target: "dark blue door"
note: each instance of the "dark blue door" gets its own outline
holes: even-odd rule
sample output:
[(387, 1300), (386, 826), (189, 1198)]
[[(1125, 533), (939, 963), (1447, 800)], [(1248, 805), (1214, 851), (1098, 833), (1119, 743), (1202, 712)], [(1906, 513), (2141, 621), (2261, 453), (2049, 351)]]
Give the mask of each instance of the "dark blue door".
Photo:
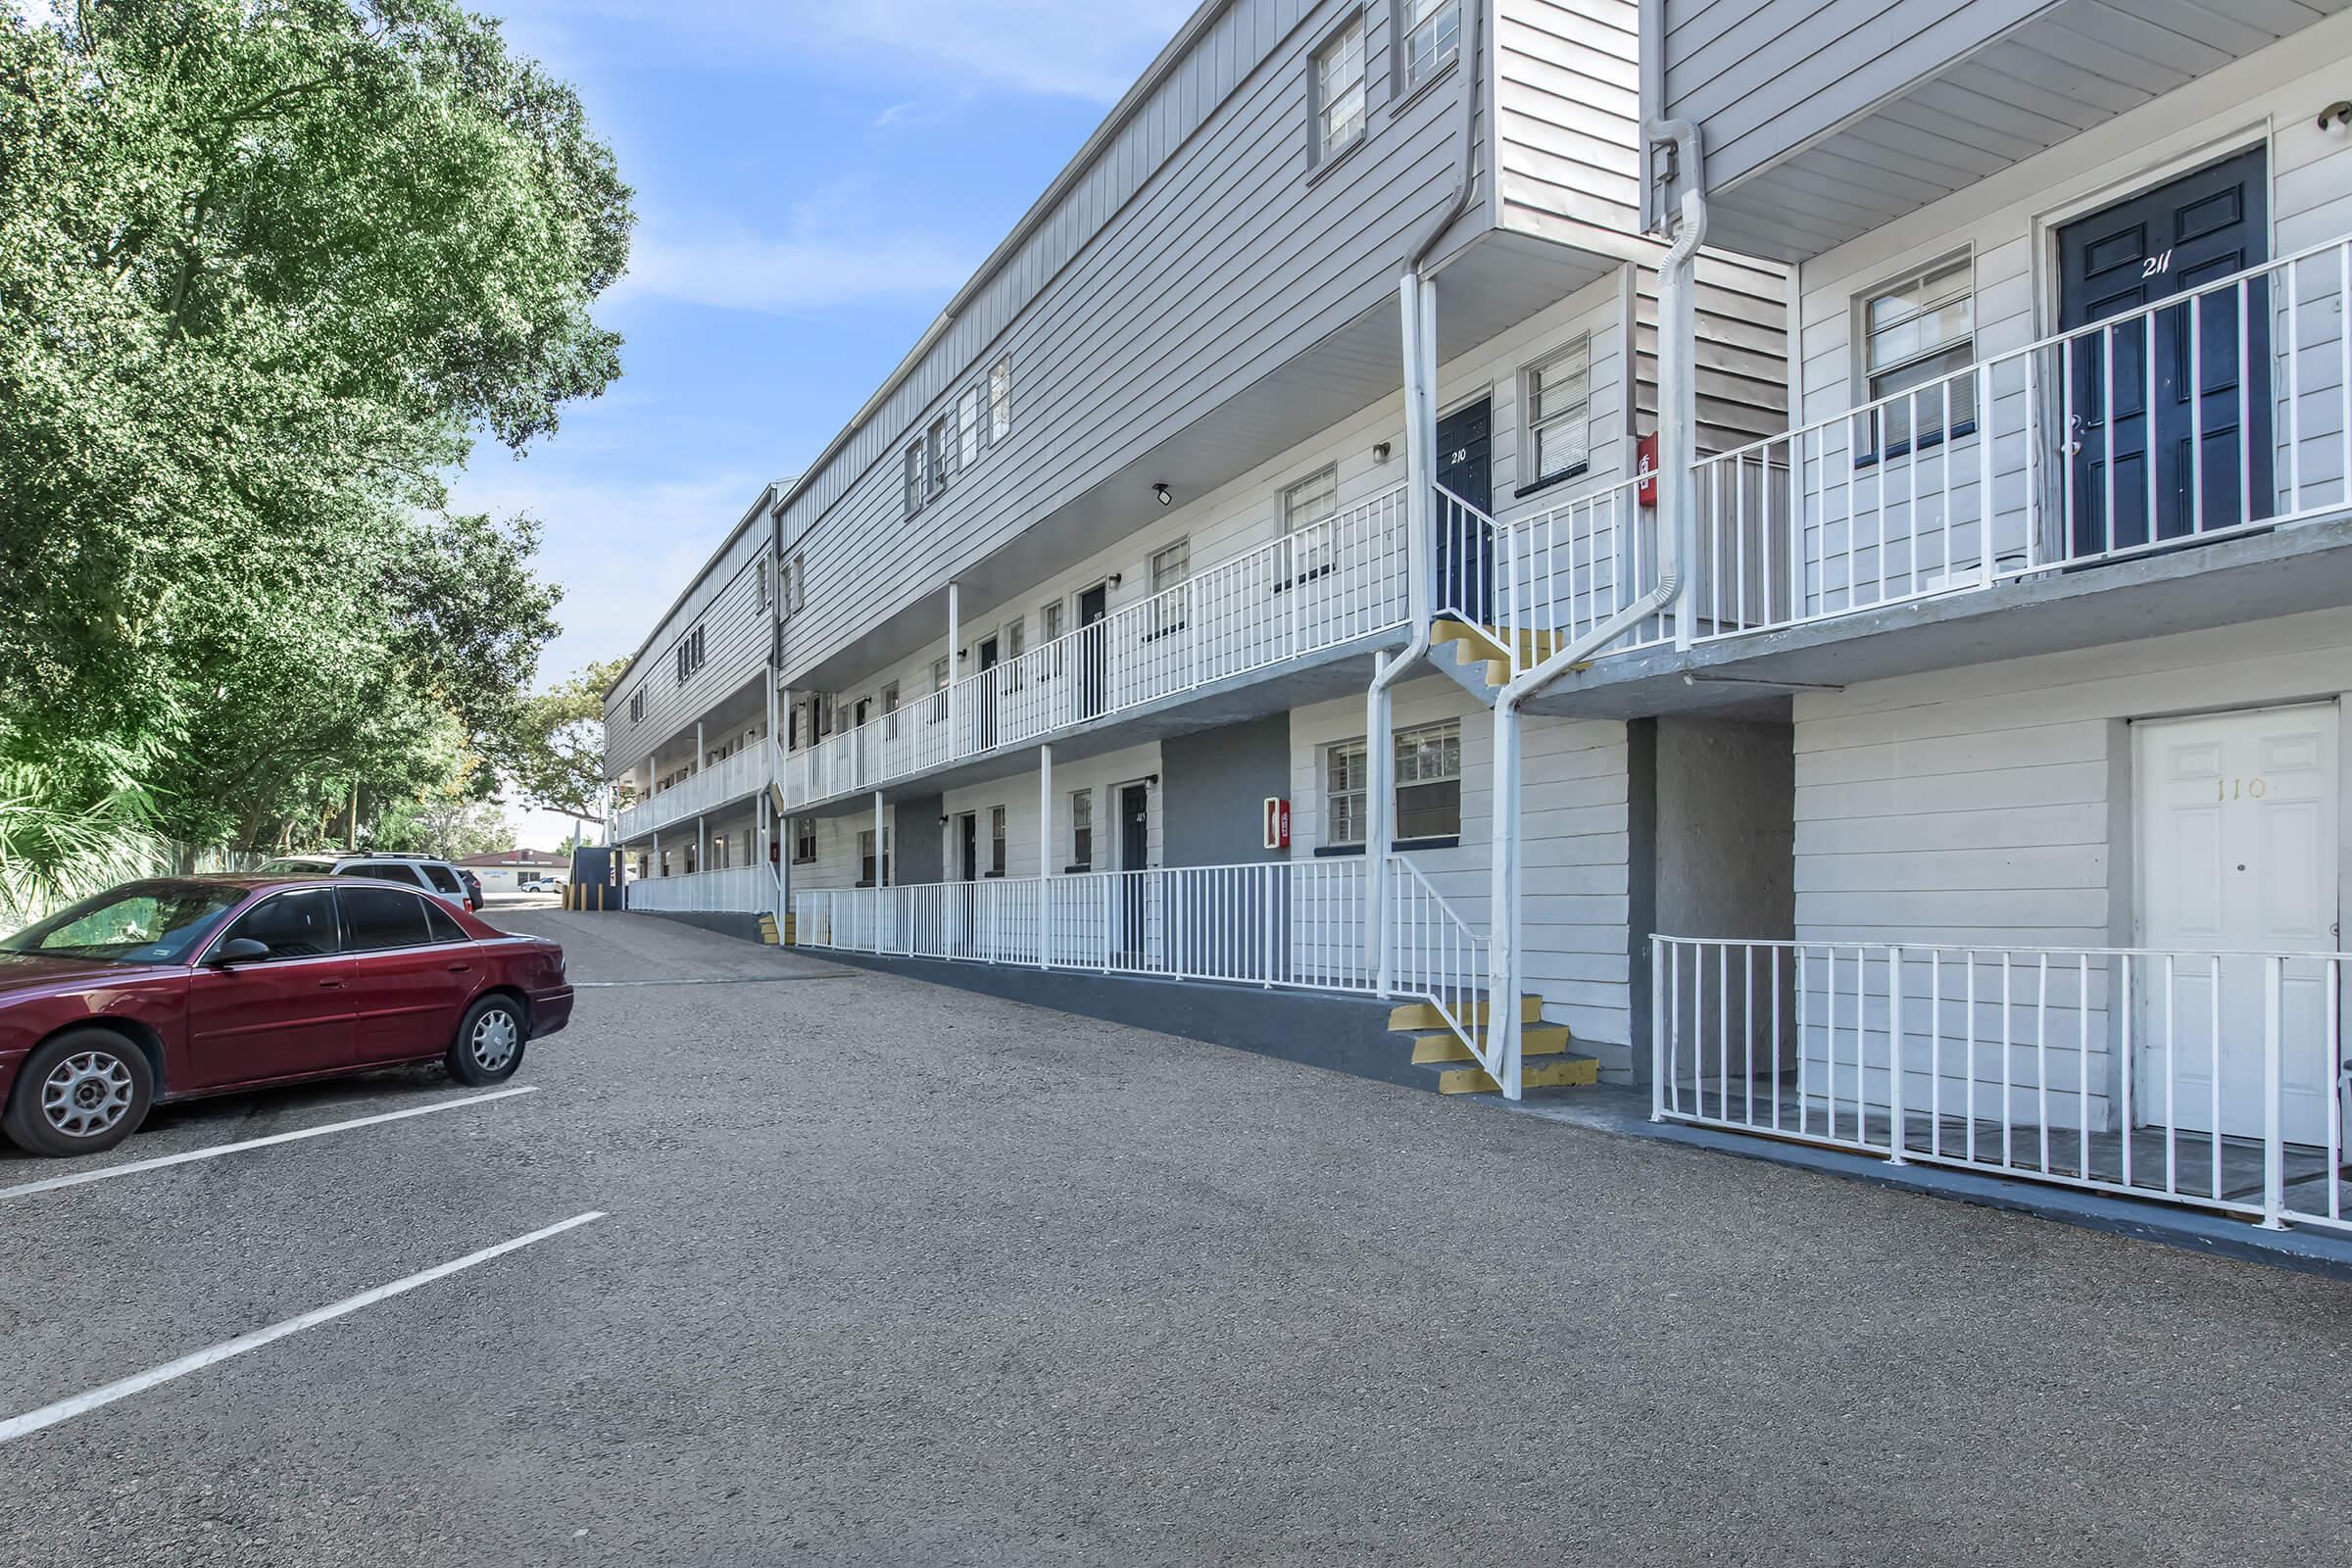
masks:
[[(1475, 623), (1493, 624), (1493, 528), (1461, 516), (1440, 499), (1437, 510), (1436, 578), (1439, 607), (1466, 612)], [(1492, 401), (1483, 399), (1441, 419), (1436, 430), (1436, 483), (1486, 514), (1492, 514)]]
[[(2256, 278), (2231, 288), (2070, 341), (2064, 350), (2071, 550), (2078, 556), (2187, 536), (2268, 516), (2272, 512), (2267, 281)], [(2058, 228), (2061, 330), (2073, 330), (2205, 285), (2267, 260), (2266, 155), (2257, 148)]]

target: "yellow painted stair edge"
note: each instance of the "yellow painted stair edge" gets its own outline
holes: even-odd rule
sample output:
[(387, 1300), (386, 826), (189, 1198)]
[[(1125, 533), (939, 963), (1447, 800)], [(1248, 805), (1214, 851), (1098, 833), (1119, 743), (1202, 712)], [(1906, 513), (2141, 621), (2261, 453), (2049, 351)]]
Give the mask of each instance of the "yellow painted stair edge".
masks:
[[(1592, 1086), (1597, 1082), (1597, 1058), (1580, 1056), (1535, 1062), (1522, 1061), (1521, 1076), (1523, 1090), (1540, 1088)], [(1445, 1070), (1440, 1073), (1440, 1093), (1445, 1094), (1499, 1093), (1499, 1085), (1483, 1069), (1471, 1066)]]
[[(1446, 1019), (1432, 1003), (1415, 1001), (1393, 1007), (1387, 1027), (1393, 1032), (1414, 1032), (1448, 1028)], [(1543, 998), (1536, 993), (1522, 996), (1520, 1016), (1522, 1024), (1536, 1024), (1542, 1021)], [(1489, 1018), (1490, 1004), (1482, 999), (1471, 1005), (1470, 1016), (1472, 1021), (1483, 1022)]]
[[(1447, 1029), (1424, 1034), (1415, 1039), (1411, 1059), (1416, 1065), (1475, 1060), (1473, 1053), (1459, 1037)], [(1569, 1026), (1556, 1024), (1539, 1024), (1525, 1027), (1522, 1032), (1522, 1056), (1527, 1057), (1566, 1054), (1573, 1040)]]

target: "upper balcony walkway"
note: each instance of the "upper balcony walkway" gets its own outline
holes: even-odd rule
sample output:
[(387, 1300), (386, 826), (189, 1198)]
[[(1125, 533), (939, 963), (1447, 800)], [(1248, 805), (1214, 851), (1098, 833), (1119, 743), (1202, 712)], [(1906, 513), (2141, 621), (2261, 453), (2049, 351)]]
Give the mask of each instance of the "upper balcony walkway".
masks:
[(768, 786), (772, 775), (769, 747), (762, 745), (745, 745), (718, 761), (703, 765), (677, 783), (616, 813), (615, 828), (617, 840), (626, 843), (753, 796)]
[[(1893, 395), (1817, 419), (1695, 465), (1696, 514), (1686, 538), (1681, 648), (1671, 615), (1644, 622), (1535, 702), (1539, 711), (1645, 713), (1720, 704), (1734, 686), (1847, 683), (1980, 659), (2049, 652), (2342, 603), (2352, 576), (2352, 238), (2340, 238), (2005, 353)], [(1606, 554), (1555, 599), (1626, 603), (1608, 576), (1631, 568), (1637, 590), (1656, 580), (1648, 560)], [(2078, 607), (2066, 615), (2010, 614), (2065, 601)]]
[(1402, 627), (1408, 618), (1404, 488), (1399, 486), (1242, 555), (1202, 569), (1182, 582), (1083, 627), (782, 759), (778, 779), (786, 808), (795, 810), (920, 777), (992, 753), (1048, 742), (1075, 729)]

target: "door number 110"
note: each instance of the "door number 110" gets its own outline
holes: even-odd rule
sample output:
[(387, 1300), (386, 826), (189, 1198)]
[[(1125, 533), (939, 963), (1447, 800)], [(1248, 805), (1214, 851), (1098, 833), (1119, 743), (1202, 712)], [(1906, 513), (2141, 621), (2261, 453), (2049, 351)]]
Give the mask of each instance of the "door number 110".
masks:
[(2251, 778), (2228, 778), (2217, 781), (2217, 801), (2224, 802), (2242, 799), (2259, 800), (2264, 798), (2267, 793), (2267, 781), (2262, 777), (2256, 776)]

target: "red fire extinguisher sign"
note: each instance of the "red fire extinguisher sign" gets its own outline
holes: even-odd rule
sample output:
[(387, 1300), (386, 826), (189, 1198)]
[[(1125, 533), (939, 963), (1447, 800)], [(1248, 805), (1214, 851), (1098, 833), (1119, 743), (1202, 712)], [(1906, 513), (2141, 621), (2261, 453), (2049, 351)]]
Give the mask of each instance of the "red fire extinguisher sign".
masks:
[(1269, 797), (1264, 799), (1263, 848), (1270, 851), (1289, 849), (1291, 842), (1291, 807), (1288, 799)]

